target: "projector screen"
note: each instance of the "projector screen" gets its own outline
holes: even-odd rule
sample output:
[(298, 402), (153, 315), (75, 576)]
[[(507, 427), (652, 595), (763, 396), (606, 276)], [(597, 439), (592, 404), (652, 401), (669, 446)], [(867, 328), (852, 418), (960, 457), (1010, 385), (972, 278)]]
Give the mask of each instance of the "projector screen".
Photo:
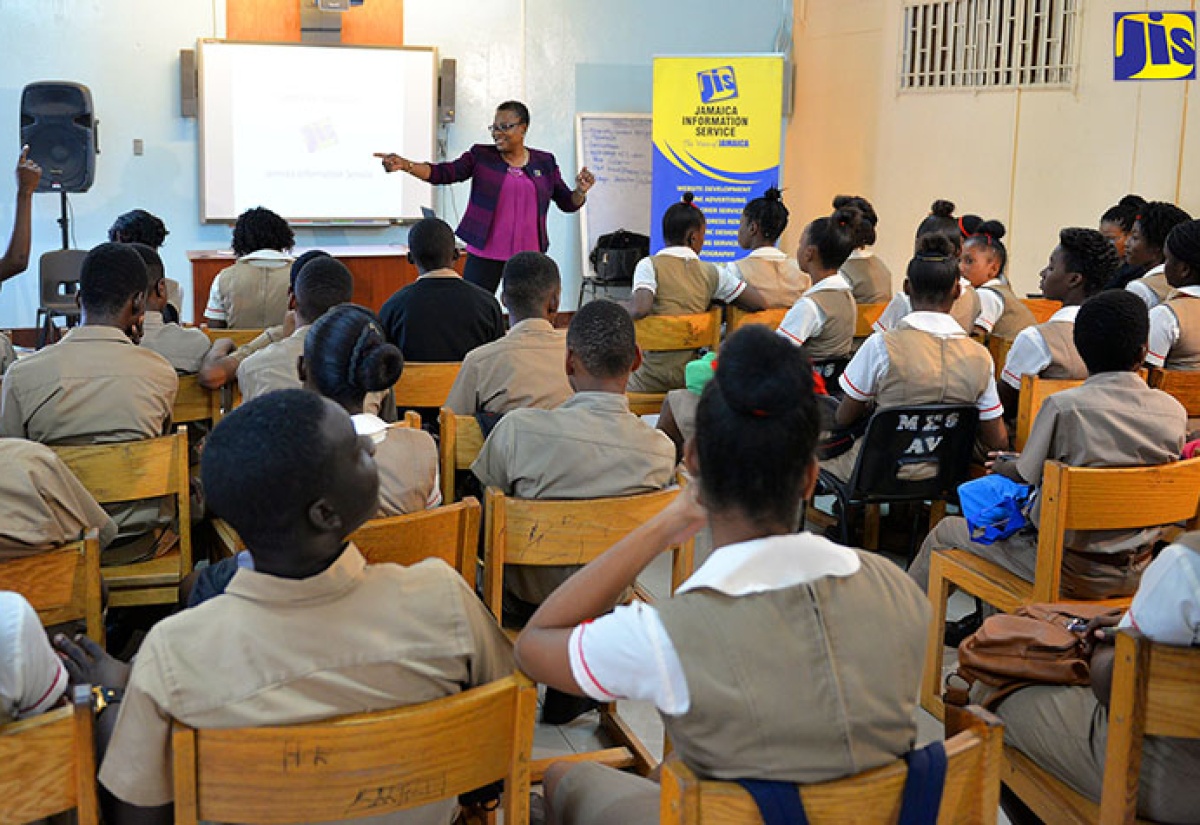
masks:
[(202, 39), (198, 49), (200, 139), (201, 221), (233, 221), (245, 209), (264, 205), (290, 221), (325, 223), (380, 222), (421, 218), (421, 206), (431, 206), (431, 186), (404, 173), (387, 174), (373, 152), (395, 152), (419, 161), (433, 157), (436, 100), (436, 55), (432, 48), (387, 48), (240, 43)]

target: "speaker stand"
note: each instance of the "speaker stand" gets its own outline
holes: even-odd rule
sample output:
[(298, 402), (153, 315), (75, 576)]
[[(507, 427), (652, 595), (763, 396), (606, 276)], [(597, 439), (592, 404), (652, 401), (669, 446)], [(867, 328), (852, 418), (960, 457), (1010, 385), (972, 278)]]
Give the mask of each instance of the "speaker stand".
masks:
[(57, 222), (60, 227), (62, 235), (62, 248), (65, 250), (70, 248), (69, 239), (68, 195), (66, 191), (60, 191), (60, 216)]

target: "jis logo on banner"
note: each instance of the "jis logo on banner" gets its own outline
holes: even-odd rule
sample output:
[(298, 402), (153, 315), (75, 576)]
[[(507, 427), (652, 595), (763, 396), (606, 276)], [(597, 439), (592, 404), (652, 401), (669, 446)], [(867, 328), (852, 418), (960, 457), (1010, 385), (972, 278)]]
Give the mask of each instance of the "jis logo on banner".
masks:
[(1191, 11), (1114, 13), (1115, 80), (1191, 80), (1196, 78), (1196, 14)]
[(738, 97), (738, 89), (733, 66), (726, 66), (718, 68), (697, 72), (697, 79), (699, 84), (701, 103), (707, 103), (732, 99)]

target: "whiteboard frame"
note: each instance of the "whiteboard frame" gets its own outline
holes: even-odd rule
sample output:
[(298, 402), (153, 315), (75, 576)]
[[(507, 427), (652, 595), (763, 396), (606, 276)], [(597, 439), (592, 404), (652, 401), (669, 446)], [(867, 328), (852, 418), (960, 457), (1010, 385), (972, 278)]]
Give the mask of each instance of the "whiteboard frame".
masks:
[[(575, 123), (575, 144), (577, 164), (581, 167), (585, 165), (585, 160), (583, 148), (583, 132), (582, 127), (584, 119), (591, 118), (626, 119), (634, 119), (652, 121), (652, 113), (646, 112), (583, 112), (576, 114)], [(588, 206), (586, 200), (580, 211), (580, 271), (581, 285), (583, 280), (589, 273), (594, 274), (591, 269), (589, 258), (590, 251), (587, 247), (588, 231)]]
[[(435, 152), (437, 145), (437, 114), (439, 71), (438, 52), (435, 46), (386, 46), (330, 43), (277, 42), (253, 40), (233, 40), (218, 38), (198, 38), (196, 52), (198, 143), (198, 158), (200, 223), (234, 225), (236, 218), (207, 218), (205, 150), (206, 132), (204, 98), (205, 73), (203, 66), (205, 44), (294, 47), (312, 49), (318, 48), (423, 52), (430, 53), (432, 62), (431, 85), (433, 106), (430, 115), (430, 146)], [(421, 214), (413, 216), (392, 217), (388, 216), (354, 218), (300, 217), (281, 216), (295, 225), (344, 227), (351, 226), (385, 226), (400, 225), (420, 220)], [(428, 205), (432, 208), (432, 191)]]

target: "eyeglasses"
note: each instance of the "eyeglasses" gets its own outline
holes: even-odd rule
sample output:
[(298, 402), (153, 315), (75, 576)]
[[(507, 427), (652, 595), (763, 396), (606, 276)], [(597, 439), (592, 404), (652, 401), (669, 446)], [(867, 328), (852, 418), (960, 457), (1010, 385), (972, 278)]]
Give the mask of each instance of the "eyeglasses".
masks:
[(488, 131), (493, 134), (498, 133), (506, 133), (523, 124), (519, 122), (512, 122), (507, 124), (493, 123), (487, 127)]

